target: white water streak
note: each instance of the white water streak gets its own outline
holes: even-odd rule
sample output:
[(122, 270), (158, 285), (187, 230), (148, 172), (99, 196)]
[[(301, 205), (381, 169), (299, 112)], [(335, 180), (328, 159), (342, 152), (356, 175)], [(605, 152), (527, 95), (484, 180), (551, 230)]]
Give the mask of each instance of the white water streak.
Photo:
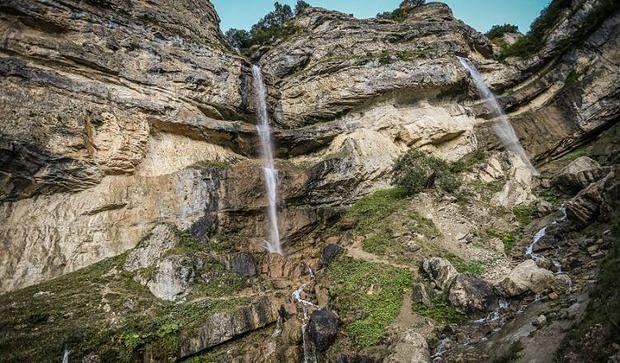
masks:
[(524, 150), (508, 118), (492, 92), (488, 87), (481, 75), (473, 64), (467, 58), (457, 57), (463, 66), (469, 73), (487, 106), (491, 109), (492, 113), (496, 120), (493, 125), (493, 129), (506, 149), (514, 153), (520, 157), (525, 164), (531, 171), (533, 175), (540, 175), (532, 164)]
[(252, 68), (254, 80), (255, 104), (258, 120), (256, 127), (259, 135), (261, 148), (261, 154), (264, 164), (263, 170), (265, 181), (265, 185), (268, 198), (268, 206), (267, 213), (268, 215), (269, 239), (265, 241), (265, 248), (271, 253), (283, 254), (280, 242), (280, 237), (278, 224), (277, 207), (278, 198), (277, 193), (278, 184), (277, 179), (277, 171), (274, 165), (274, 157), (273, 144), (266, 102), (266, 88), (263, 79), (262, 72), (259, 66), (255, 65)]

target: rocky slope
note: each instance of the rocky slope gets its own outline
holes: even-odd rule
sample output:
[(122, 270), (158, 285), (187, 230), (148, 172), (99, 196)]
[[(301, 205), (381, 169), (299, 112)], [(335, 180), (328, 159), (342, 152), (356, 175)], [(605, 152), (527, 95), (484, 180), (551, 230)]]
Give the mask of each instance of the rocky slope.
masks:
[[(448, 361), (496, 358), (507, 352), (495, 348), (519, 342), (512, 333), (531, 322), (530, 315), (503, 332), (508, 338), (492, 335), (493, 322), (485, 321), (481, 333), (467, 320), (486, 316), (503, 299), (512, 299), (510, 307), (532, 299), (534, 293), (558, 295), (548, 301), (577, 301), (580, 313), (588, 306), (588, 286), (603, 251), (611, 246), (608, 229), (616, 215), (618, 88), (618, 11), (606, 14), (600, 26), (585, 33), (581, 28), (606, 1), (573, 0), (558, 14), (540, 52), (527, 59), (497, 60), (490, 41), (453, 16), (446, 4), (424, 4), (402, 22), (372, 19), (361, 20), (336, 12), (310, 7), (292, 21), (298, 32), (256, 52), (250, 61), (227, 47), (220, 37), (218, 16), (209, 2), (70, 1), (7, 2), (0, 7), (2, 88), (0, 134), (0, 285), (2, 312), (0, 350), (11, 361), (61, 359), (64, 349), (85, 362), (126, 360), (167, 361), (205, 354), (205, 359), (249, 361), (291, 361), (315, 351), (322, 361), (430, 359), (429, 346), (438, 360), (449, 349)], [(260, 63), (267, 78), (281, 192), (280, 218), (286, 257), (263, 252), (266, 201), (256, 147), (250, 62)], [(393, 160), (411, 149), (422, 149), (456, 165), (463, 184), (454, 194), (433, 189), (409, 198), (392, 191), (372, 192), (389, 187)], [(497, 91), (528, 153), (548, 171), (538, 180), (518, 160), (501, 149), (489, 126), (491, 119), (455, 55), (467, 55)], [(559, 262), (577, 284), (567, 291), (564, 278), (549, 271), (551, 264), (526, 259), (522, 253), (537, 230), (557, 219), (558, 198), (567, 200), (568, 230), (552, 226), (533, 252), (546, 254), (563, 245)], [(594, 139), (586, 152), (597, 161), (582, 160), (561, 171), (554, 163), (569, 163), (575, 154), (544, 164)], [(472, 356), (461, 342), (463, 334), (477, 338)], [(25, 349), (26, 341), (42, 339), (46, 344)], [(578, 247), (598, 250), (579, 256)]]

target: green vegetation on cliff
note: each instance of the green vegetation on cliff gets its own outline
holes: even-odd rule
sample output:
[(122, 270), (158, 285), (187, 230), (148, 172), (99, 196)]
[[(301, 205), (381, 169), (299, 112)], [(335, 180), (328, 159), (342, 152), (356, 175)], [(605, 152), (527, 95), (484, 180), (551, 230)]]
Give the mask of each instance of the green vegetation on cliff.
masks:
[(502, 25), (493, 25), (490, 30), (486, 33), (485, 34), (489, 39), (493, 39), (498, 38), (502, 36), (507, 33), (516, 33), (519, 31), (517, 26), (516, 25), (508, 24), (504, 24)]
[(397, 9), (390, 11), (377, 14), (376, 18), (383, 19), (388, 19), (396, 21), (404, 21), (412, 11), (412, 10), (421, 5), (425, 4), (426, 0), (403, 0)]
[(272, 44), (278, 39), (282, 39), (293, 36), (299, 29), (290, 21), (302, 12), (311, 5), (302, 0), (298, 0), (294, 10), (288, 5), (275, 2), (273, 11), (265, 15), (257, 24), (253, 25), (250, 31), (243, 30), (232, 28), (226, 32), (225, 37), (230, 46), (242, 50), (246, 50), (256, 45), (262, 46)]
[(404, 292), (411, 284), (411, 273), (405, 269), (353, 258), (341, 255), (328, 267), (327, 274), (330, 285), (329, 291), (331, 307), (335, 308), (345, 325), (345, 330), (355, 346), (362, 348), (377, 345), (389, 326), (398, 316)]
[[(514, 44), (504, 49), (501, 54), (501, 58), (514, 56), (521, 57), (528, 57), (533, 55), (540, 51), (545, 45), (547, 36), (560, 17), (561, 13), (570, 8), (573, 2), (570, 0), (553, 0), (541, 13), (539, 17), (532, 23), (530, 31), (524, 37), (520, 39)], [(581, 20), (576, 31), (569, 37), (560, 41), (557, 47), (557, 53), (562, 54), (566, 51), (572, 49), (582, 43), (612, 14), (617, 10), (618, 5), (617, 0), (602, 0), (597, 5), (585, 18)]]
[[(190, 297), (197, 298), (188, 302), (170, 302), (158, 299), (143, 285), (135, 281), (134, 273), (124, 270), (123, 266), (127, 257), (126, 253), (43, 283), (0, 296), (0, 360), (20, 362), (33, 361), (61, 361), (64, 349), (68, 349), (75, 360), (92, 353), (97, 355), (105, 362), (129, 362), (141, 360), (147, 349), (156, 361), (175, 360), (183, 337), (190, 335), (215, 313), (233, 310), (250, 303), (249, 299), (235, 296), (245, 283), (244, 279), (228, 271), (217, 261), (207, 263), (197, 274), (210, 272), (216, 276), (208, 283), (194, 283)], [(181, 233), (181, 246), (173, 249), (173, 253), (206, 256), (208, 245), (201, 246), (188, 233)], [(150, 271), (138, 271), (144, 277)]]

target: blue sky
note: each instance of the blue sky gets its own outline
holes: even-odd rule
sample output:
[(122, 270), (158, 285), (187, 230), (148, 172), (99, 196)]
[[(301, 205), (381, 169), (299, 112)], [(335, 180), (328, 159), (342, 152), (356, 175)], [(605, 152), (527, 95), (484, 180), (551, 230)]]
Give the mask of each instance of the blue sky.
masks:
[[(511, 23), (519, 26), (520, 31), (527, 32), (531, 23), (551, 0), (444, 0), (452, 8), (456, 17), (463, 20), (479, 31), (486, 32), (492, 25), (497, 24)], [(215, 6), (222, 21), (221, 25), (222, 31), (232, 28), (248, 29), (265, 14), (273, 9), (274, 0), (211, 0)], [(373, 17), (379, 12), (393, 10), (400, 4), (401, 0), (305, 0), (312, 5), (354, 14), (357, 18), (366, 18)], [(297, 0), (279, 0), (283, 3), (294, 5)]]

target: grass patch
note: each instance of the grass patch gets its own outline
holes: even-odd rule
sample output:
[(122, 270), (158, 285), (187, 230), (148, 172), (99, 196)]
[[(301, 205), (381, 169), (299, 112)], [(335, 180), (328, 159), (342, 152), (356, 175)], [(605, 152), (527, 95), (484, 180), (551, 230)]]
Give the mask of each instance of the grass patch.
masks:
[(433, 307), (428, 307), (419, 303), (413, 305), (413, 311), (420, 315), (434, 320), (439, 322), (452, 324), (453, 323), (461, 323), (467, 319), (467, 315), (448, 303), (441, 295), (433, 299)]
[(521, 226), (526, 226), (530, 224), (537, 214), (537, 206), (534, 204), (526, 204), (528, 205), (523, 205), (515, 207), (512, 210), (515, 217)]
[(205, 169), (226, 169), (230, 168), (233, 164), (232, 163), (227, 161), (211, 160), (203, 160), (195, 163), (194, 166)]
[(548, 188), (550, 189), (546, 189), (542, 190), (538, 193), (539, 197), (549, 203), (553, 206), (557, 206), (561, 203), (562, 199), (559, 192), (554, 188)]
[(504, 251), (506, 255), (510, 255), (513, 249), (515, 244), (519, 237), (513, 233), (505, 231), (501, 231), (493, 228), (489, 228), (485, 231), (488, 237), (495, 238), (499, 238), (502, 242), (504, 246)]
[[(331, 300), (330, 304), (336, 309), (341, 318), (345, 323), (345, 330), (356, 347), (362, 348), (377, 345), (388, 327), (398, 315), (404, 292), (411, 284), (411, 275), (408, 270), (387, 265), (361, 260), (356, 260), (350, 257), (341, 255), (328, 267), (327, 274), (330, 284), (329, 293)], [(362, 311), (366, 317), (356, 320), (355, 315)]]
[(484, 273), (486, 269), (487, 261), (466, 261), (459, 257), (453, 254), (448, 254), (445, 258), (452, 264), (459, 273), (469, 273), (475, 275), (480, 275)]
[(397, 211), (405, 207), (409, 201), (405, 196), (402, 189), (396, 188), (377, 191), (372, 194), (361, 199), (351, 207), (347, 213), (347, 217), (356, 220), (356, 232), (363, 234), (373, 232), (378, 225), (384, 223), (385, 219)]
[[(132, 273), (123, 269), (128, 252), (35, 286), (0, 295), (0, 356), (9, 361), (60, 361), (65, 348), (72, 351), (72, 360), (79, 360), (87, 354), (94, 353), (101, 357), (102, 361), (128, 362), (140, 360), (147, 346), (156, 361), (170, 361), (175, 359), (179, 347), (180, 337), (191, 333), (214, 313), (238, 308), (240, 304), (247, 304), (250, 300), (233, 295), (247, 284), (246, 280), (229, 271), (212, 255), (207, 244), (199, 242), (186, 231), (179, 231), (180, 245), (170, 250), (166, 254), (181, 254), (202, 262), (190, 296), (208, 298), (195, 303), (177, 303), (160, 300), (153, 296), (147, 288), (133, 280), (136, 273), (147, 279), (154, 275), (156, 262), (151, 266)], [(216, 300), (209, 298), (230, 296), (228, 299)], [(205, 275), (213, 277), (205, 280)], [(32, 341), (39, 342), (33, 346)]]

